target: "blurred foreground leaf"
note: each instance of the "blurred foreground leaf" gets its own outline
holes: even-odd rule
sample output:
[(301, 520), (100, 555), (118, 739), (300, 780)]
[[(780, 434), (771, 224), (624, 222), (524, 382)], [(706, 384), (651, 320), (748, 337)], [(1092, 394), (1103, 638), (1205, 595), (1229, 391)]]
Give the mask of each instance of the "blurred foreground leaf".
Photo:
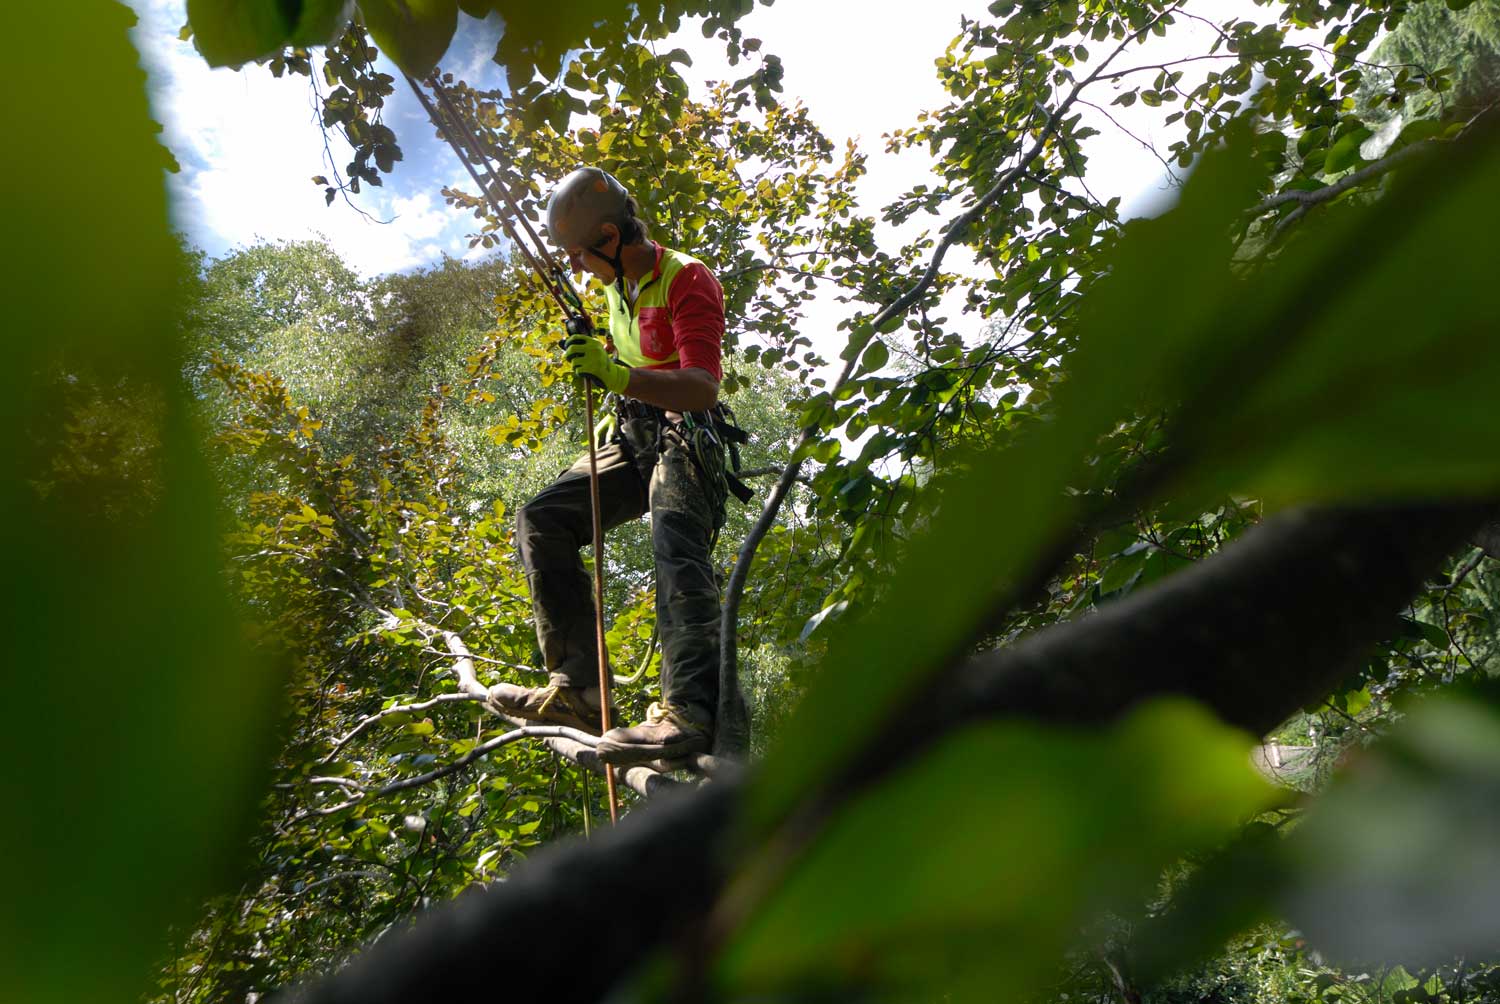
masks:
[(958, 1000), (1021, 1000), (1053, 976), (1058, 959), (1093, 912), (1143, 895), (1176, 855), (1218, 841), (1275, 797), (1249, 764), (1250, 738), (1186, 702), (1159, 702), (1141, 709), (1105, 733), (1015, 723), (970, 728), (840, 812), (814, 848), (755, 917), (728, 958), (722, 973), (735, 987), (753, 992), (818, 985), (920, 989), (941, 973)]
[[(168, 949), (169, 923), (190, 917), (206, 894), (223, 884), (260, 799), (257, 773), (271, 738), (277, 677), (252, 663), (220, 581), (214, 496), (191, 429), (181, 387), (173, 302), (181, 263), (168, 229), (162, 157), (146, 102), (144, 75), (126, 35), (134, 15), (117, 3), (96, 0), (80, 5), (22, 5), (18, 17), (20, 75), (49, 85), (7, 107), (7, 133), (17, 148), (46, 153), (51, 190), (69, 196), (15, 199), (6, 265), (13, 291), (8, 313), (7, 365), (0, 369), (0, 454), (7, 468), (0, 482), (0, 522), (7, 528), (10, 595), (4, 606), (5, 688), (12, 713), (3, 738), (4, 855), (13, 865), (0, 913), (5, 997), (26, 1002), (128, 1000), (143, 990), (153, 962)], [(23, 192), (35, 184), (30, 159), (5, 160), (6, 189)]]
[(366, 26), (380, 50), (405, 72), (417, 78), (426, 76), (443, 56), (457, 28), (458, 0), (361, 0), (360, 9)]
[(1379, 746), (1355, 755), (1335, 784), (1311, 808), (1306, 819), (1288, 839), (1286, 849), (1296, 873), (1285, 898), (1288, 914), (1318, 949), (1341, 964), (1403, 963), (1412, 968), (1449, 962), (1455, 957), (1488, 958), (1500, 941), (1500, 712), (1480, 701), (1445, 699), (1419, 705)]
[(187, 13), (196, 46), (211, 66), (235, 66), (274, 54), (288, 43), (304, 46), (326, 43), (344, 21), (345, 0), (291, 0), (287, 3), (268, 0), (188, 0)]

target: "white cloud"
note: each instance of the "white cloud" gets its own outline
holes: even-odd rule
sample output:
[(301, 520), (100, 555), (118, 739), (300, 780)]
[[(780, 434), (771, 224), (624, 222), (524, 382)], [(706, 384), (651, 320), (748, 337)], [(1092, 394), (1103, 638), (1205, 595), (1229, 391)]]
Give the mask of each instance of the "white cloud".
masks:
[[(330, 167), (307, 78), (289, 74), (277, 80), (264, 68), (250, 67), (241, 72), (209, 68), (190, 43), (178, 41), (175, 33), (186, 18), (184, 0), (135, 0), (142, 21), (135, 34), (149, 72), (157, 116), (164, 121), (164, 138), (184, 169), (169, 181), (177, 224), (198, 244), (215, 255), (260, 239), (302, 239), (323, 234), (354, 268), (365, 275), (408, 269), (437, 259), (445, 246), (457, 251), (472, 219), (449, 209), (424, 182), (430, 146), (422, 128), (408, 126), (402, 138), (408, 160), (378, 189), (367, 188), (353, 201), (369, 215), (392, 223), (375, 223), (340, 200), (326, 207), (322, 188), (310, 182), (313, 175), (330, 176), (350, 159), (349, 148), (338, 135), (329, 135)], [(446, 174), (452, 162), (439, 165)], [(391, 102), (399, 115), (402, 103)]]
[[(366, 189), (354, 202), (371, 215), (394, 222), (375, 224), (339, 200), (327, 209), (311, 175), (331, 175), (305, 77), (274, 78), (261, 67), (239, 72), (209, 69), (191, 45), (175, 38), (185, 18), (185, 0), (130, 0), (143, 19), (135, 38), (143, 51), (166, 141), (182, 162), (184, 171), (170, 181), (179, 225), (212, 255), (260, 239), (298, 239), (322, 232), (357, 270), (369, 275), (428, 263), (443, 250), (472, 259), (464, 236), (477, 227), (472, 217), (444, 205), (438, 193), (443, 183), (473, 188), (447, 149), (435, 140), (417, 103), (402, 90), (389, 99), (386, 115), (400, 137), (406, 158), (381, 189)], [(921, 16), (913, 17), (910, 5), (892, 0), (820, 0), (755, 7), (740, 26), (784, 59), (786, 95), (805, 99), (814, 118), (838, 145), (851, 138), (868, 156), (868, 173), (857, 185), (862, 207), (871, 214), (917, 183), (931, 180), (925, 150), (885, 154), (882, 133), (915, 124), (918, 112), (947, 103), (932, 63), (959, 31), (959, 15), (982, 16), (984, 0), (924, 0)], [(1102, 135), (1089, 142), (1089, 183), (1099, 197), (1124, 196), (1128, 207), (1161, 196), (1163, 172), (1155, 157), (1105, 122)], [(490, 60), (498, 23), (464, 20), (464, 30), (448, 59), (452, 67), (485, 86), (495, 86), (501, 74)], [(695, 59), (690, 78), (733, 78), (748, 72), (749, 66), (728, 67), (720, 41), (703, 39), (695, 22), (664, 45), (685, 47)], [(809, 327), (830, 332), (848, 309), (834, 303), (819, 309)], [(1116, 111), (1124, 124), (1150, 130), (1155, 116), (1138, 108)], [(938, 220), (921, 216), (888, 237), (906, 240)], [(340, 169), (349, 157), (346, 145), (332, 137), (332, 160)], [(1220, 15), (1240, 12), (1250, 0), (1233, 0)], [(951, 265), (964, 268), (967, 255), (956, 250)]]

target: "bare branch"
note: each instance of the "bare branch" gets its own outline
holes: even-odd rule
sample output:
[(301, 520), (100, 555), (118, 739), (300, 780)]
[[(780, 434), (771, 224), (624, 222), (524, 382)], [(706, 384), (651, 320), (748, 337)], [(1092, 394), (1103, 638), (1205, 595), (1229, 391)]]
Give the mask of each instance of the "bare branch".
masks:
[[(780, 467), (762, 467), (743, 469), (736, 475), (741, 479), (765, 477), (774, 474), (780, 474), (784, 469)], [(811, 478), (804, 476), (798, 476), (796, 480), (804, 484), (811, 485)]]
[(397, 715), (424, 711), (442, 704), (473, 702), (481, 699), (475, 695), (466, 693), (443, 694), (425, 701), (393, 706), (371, 715), (362, 720), (349, 732), (337, 740), (331, 750), (318, 762), (325, 763), (332, 759), (352, 740), (384, 719)]
[(455, 657), (453, 669), (461, 692), (482, 700), (488, 697), (488, 688), (478, 681), (474, 666), (472, 655), (461, 637), (453, 631), (441, 630), (441, 634), (451, 655)]
[(453, 774), (497, 749), (523, 739), (533, 738), (548, 739), (564, 739), (577, 744), (592, 747), (598, 738), (569, 727), (524, 725), (481, 744), (459, 759), (423, 774), (389, 783), (373, 791), (365, 789), (353, 782), (348, 782), (348, 790), (355, 792), (348, 800), (334, 805), (305, 811), (293, 817), (293, 824), (310, 817), (331, 815), (359, 804), (367, 799), (422, 786)]

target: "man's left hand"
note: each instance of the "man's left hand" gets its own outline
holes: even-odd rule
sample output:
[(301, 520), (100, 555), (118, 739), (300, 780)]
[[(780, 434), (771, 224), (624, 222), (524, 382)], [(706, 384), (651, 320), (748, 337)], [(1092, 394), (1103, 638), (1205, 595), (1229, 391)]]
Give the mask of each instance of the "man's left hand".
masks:
[(623, 394), (630, 380), (630, 368), (609, 354), (603, 342), (595, 337), (584, 335), (572, 335), (564, 344), (564, 358), (572, 366), (574, 373), (595, 378), (608, 392)]

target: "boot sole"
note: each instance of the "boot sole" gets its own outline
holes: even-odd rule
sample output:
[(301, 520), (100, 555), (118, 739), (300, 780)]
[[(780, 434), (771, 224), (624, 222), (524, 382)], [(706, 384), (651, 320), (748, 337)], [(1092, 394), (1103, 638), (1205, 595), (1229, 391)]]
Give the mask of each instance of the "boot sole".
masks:
[(640, 744), (624, 744), (602, 739), (595, 748), (600, 760), (612, 766), (632, 766), (656, 760), (670, 760), (706, 751), (710, 745), (706, 737), (695, 737), (667, 744), (648, 745)]

